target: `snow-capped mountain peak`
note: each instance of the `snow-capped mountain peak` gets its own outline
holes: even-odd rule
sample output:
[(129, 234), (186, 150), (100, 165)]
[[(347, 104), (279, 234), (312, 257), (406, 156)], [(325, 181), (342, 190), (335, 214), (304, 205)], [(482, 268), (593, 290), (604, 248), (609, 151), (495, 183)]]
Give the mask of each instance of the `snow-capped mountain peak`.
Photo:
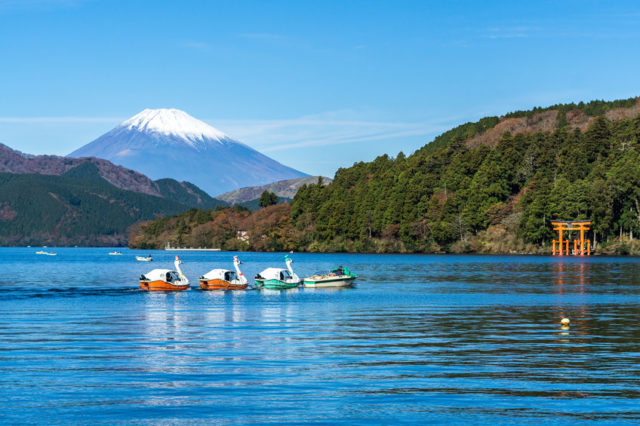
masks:
[(259, 186), (277, 181), (308, 176), (304, 173), (286, 166), (246, 145), (233, 139), (211, 126), (177, 109), (146, 109), (89, 143), (69, 154), (70, 157), (95, 157), (104, 159), (144, 174), (153, 179), (170, 178), (193, 183), (210, 194), (218, 194), (243, 187), (252, 186)]
[(153, 133), (168, 136), (178, 137), (188, 142), (199, 141), (207, 139), (222, 142), (223, 139), (228, 139), (227, 135), (211, 126), (193, 117), (181, 110), (161, 108), (162, 109), (146, 109), (122, 123), (120, 127), (138, 131), (145, 133)]

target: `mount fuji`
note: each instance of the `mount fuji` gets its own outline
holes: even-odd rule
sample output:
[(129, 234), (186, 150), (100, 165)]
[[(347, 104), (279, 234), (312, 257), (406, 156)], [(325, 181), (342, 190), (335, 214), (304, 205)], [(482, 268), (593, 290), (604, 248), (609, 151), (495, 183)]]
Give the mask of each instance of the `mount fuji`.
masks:
[(305, 177), (309, 175), (288, 167), (233, 139), (211, 126), (177, 109), (146, 109), (95, 140), (69, 154), (68, 157), (94, 157), (108, 160), (114, 163), (144, 174), (153, 179), (168, 178), (191, 182), (212, 195), (219, 194), (243, 187), (262, 185), (281, 180)]

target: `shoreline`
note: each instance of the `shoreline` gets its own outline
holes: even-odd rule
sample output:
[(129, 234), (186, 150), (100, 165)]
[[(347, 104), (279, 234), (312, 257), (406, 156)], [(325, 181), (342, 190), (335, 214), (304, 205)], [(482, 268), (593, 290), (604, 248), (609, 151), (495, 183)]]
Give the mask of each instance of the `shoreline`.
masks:
[(201, 249), (173, 249), (167, 250), (163, 248), (139, 248), (124, 246), (60, 246), (51, 245), (47, 246), (0, 246), (0, 248), (27, 249), (36, 249), (46, 248), (50, 250), (61, 249), (71, 249), (75, 248), (82, 249), (127, 249), (138, 252), (152, 251), (161, 252), (178, 252), (223, 253), (261, 253), (284, 254), (331, 254), (335, 255), (339, 254), (344, 255), (391, 255), (414, 256), (489, 256), (530, 257), (545, 257), (561, 259), (575, 259), (595, 257), (600, 258), (609, 257), (636, 258), (640, 257), (640, 254), (606, 253), (593, 253), (589, 256), (569, 255), (555, 256), (550, 253), (531, 252), (527, 253), (499, 252), (471, 252), (455, 253), (451, 252), (429, 253), (405, 252), (359, 252), (337, 251), (293, 251), (268, 251), (246, 250)]

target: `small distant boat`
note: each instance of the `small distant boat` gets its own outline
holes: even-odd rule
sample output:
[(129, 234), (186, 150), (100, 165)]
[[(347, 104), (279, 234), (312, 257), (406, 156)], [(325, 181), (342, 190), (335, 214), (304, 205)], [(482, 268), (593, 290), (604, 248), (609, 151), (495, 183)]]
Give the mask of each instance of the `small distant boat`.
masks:
[(42, 255), (55, 256), (58, 254), (53, 252), (49, 252), (43, 251), (41, 250), (36, 252), (37, 255)]
[(135, 256), (135, 257), (137, 261), (146, 262), (153, 261), (153, 259), (151, 255), (149, 255), (145, 257), (141, 256)]
[(148, 291), (181, 291), (189, 289), (189, 280), (183, 273), (180, 267), (181, 262), (178, 256), (176, 255), (174, 263), (176, 270), (159, 269), (155, 269), (147, 273), (140, 276), (140, 289)]
[(118, 251), (113, 251), (115, 252), (110, 252), (107, 254), (112, 255), (122, 255), (122, 252)]
[(289, 256), (285, 256), (285, 262), (287, 266), (287, 269), (275, 268), (268, 268), (256, 275), (255, 279), (257, 286), (267, 289), (289, 289), (299, 287), (302, 281), (293, 271), (291, 265), (294, 261)]
[(319, 273), (309, 277), (304, 278), (304, 286), (307, 287), (317, 288), (338, 287), (344, 287), (351, 286), (357, 277), (357, 274), (353, 273), (348, 269), (341, 266), (334, 269), (330, 272), (325, 274)]
[(234, 265), (236, 272), (224, 269), (214, 269), (200, 277), (200, 288), (204, 290), (241, 290), (246, 289), (248, 285), (248, 281), (240, 270), (239, 266), (241, 263), (236, 255), (234, 257)]

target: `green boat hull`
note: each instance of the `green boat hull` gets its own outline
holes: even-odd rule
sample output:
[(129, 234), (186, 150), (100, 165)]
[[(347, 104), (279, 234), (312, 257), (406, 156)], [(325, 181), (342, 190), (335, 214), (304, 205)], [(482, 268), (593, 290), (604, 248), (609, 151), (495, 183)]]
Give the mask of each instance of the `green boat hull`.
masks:
[(293, 283), (288, 283), (278, 280), (256, 280), (257, 285), (262, 288), (269, 289), (274, 289), (279, 290), (290, 289), (295, 288), (300, 286), (301, 282)]

